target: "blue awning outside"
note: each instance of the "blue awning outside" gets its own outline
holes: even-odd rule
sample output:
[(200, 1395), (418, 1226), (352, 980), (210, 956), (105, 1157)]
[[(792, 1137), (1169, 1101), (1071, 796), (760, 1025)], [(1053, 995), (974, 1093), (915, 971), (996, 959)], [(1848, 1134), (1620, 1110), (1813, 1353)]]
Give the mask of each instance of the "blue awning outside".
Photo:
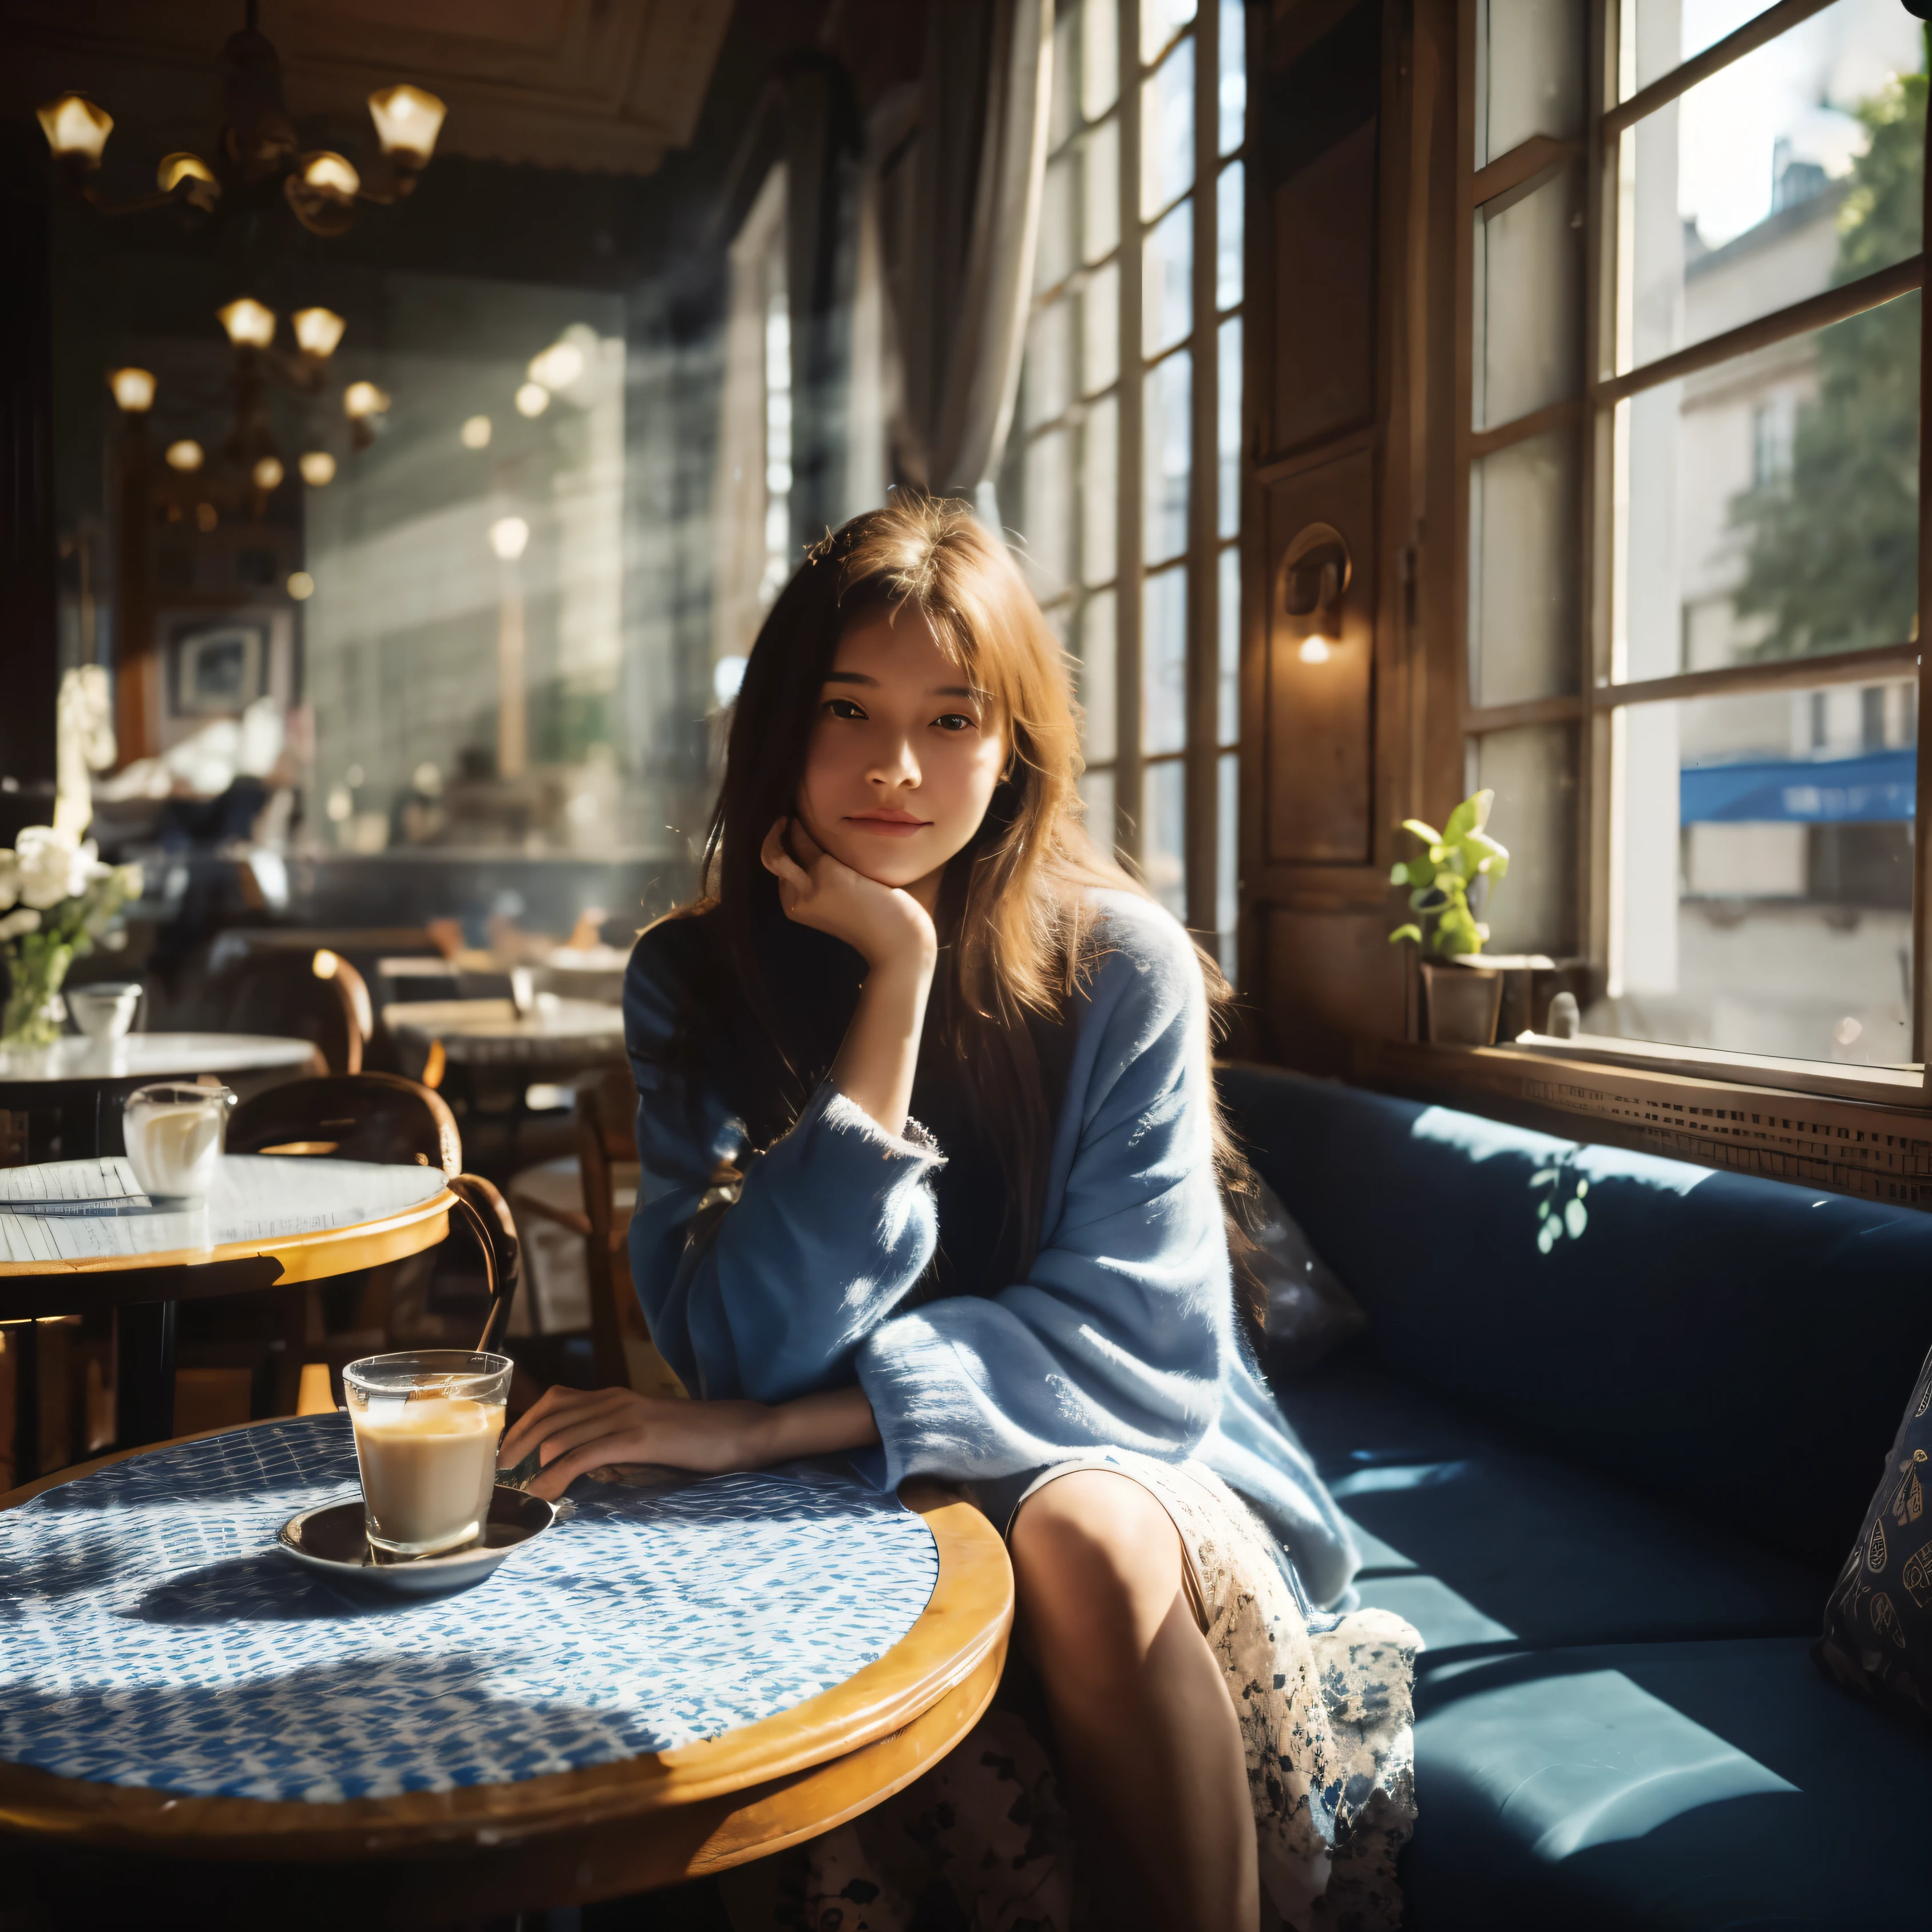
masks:
[(1684, 824), (1759, 822), (1837, 823), (1910, 821), (1916, 814), (1916, 752), (1903, 748), (1832, 760), (1754, 760), (1683, 768), (1680, 774), (1680, 818)]

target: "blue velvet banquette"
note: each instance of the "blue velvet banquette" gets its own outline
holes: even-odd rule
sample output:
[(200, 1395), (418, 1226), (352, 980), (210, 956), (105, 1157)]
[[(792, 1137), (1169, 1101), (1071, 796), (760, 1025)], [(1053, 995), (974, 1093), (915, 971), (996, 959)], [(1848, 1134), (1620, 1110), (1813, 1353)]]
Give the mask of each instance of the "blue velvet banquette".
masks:
[(1355, 1528), (1364, 1555), (1359, 1596), (1409, 1618), (1424, 1638), (1416, 1687), (1418, 1823), (1402, 1869), (1414, 1932), (1643, 1927), (1651, 1932), (1809, 1928), (1880, 1932), (1932, 1927), (1932, 1739), (1826, 1679), (1808, 1651), (1932, 1337), (1932, 1216), (1528, 1132), (1477, 1116), (1249, 1066), (1223, 1070), (1223, 1091), (1238, 1133), (1316, 1249), (1370, 1313), (1367, 1342), (1280, 1388), (1286, 1408)]

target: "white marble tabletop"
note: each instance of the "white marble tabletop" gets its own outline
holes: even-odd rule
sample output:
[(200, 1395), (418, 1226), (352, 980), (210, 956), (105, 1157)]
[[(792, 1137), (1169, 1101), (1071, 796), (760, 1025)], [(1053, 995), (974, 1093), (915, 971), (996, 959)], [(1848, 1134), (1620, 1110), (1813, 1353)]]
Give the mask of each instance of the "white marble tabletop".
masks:
[(124, 1156), (0, 1168), (0, 1274), (78, 1265), (143, 1266), (223, 1249), (272, 1253), (291, 1240), (309, 1244), (428, 1208), (446, 1194), (446, 1177), (439, 1168), (340, 1161), (311, 1156), (228, 1155), (223, 1159), (215, 1188), (205, 1205), (188, 1210), (148, 1207)]
[(0, 1084), (194, 1078), (204, 1073), (218, 1076), (285, 1068), (320, 1068), (319, 1052), (311, 1042), (297, 1038), (237, 1034), (158, 1032), (130, 1034), (110, 1045), (99, 1045), (80, 1036), (68, 1036), (48, 1048), (0, 1049)]

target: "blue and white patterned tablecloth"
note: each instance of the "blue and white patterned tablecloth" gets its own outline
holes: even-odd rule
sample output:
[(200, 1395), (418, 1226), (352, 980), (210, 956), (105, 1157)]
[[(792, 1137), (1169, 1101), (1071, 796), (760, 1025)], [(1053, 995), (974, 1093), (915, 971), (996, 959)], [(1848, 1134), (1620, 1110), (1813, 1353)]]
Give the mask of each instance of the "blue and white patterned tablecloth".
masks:
[(466, 1592), (424, 1600), (340, 1594), (274, 1546), (279, 1525), (301, 1509), (357, 1494), (355, 1456), (346, 1416), (292, 1419), (140, 1456), (59, 1486), (0, 1516), (0, 1759), (93, 1781), (200, 1794), (322, 1802), (519, 1780), (698, 1742), (798, 1705), (883, 1655), (922, 1613), (938, 1576), (937, 1550), (922, 1519), (850, 1474), (814, 1465), (701, 1480), (662, 1492), (580, 1480), (572, 1514)]

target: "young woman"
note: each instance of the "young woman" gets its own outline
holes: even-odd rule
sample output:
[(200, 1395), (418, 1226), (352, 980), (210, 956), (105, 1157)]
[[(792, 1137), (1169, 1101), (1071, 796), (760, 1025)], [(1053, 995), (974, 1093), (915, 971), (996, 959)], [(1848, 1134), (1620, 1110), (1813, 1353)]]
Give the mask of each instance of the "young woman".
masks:
[(827, 1451), (870, 1451), (883, 1483), (926, 1473), (962, 1485), (1010, 1535), (1024, 1653), (1035, 1663), (1072, 1796), (1126, 1882), (1111, 1920), (1222, 1931), (1258, 1924), (1261, 1886), (1294, 1923), (1353, 1860), (1361, 1923), (1395, 1922), (1390, 1854), (1406, 1798), (1406, 1627), (1370, 1612), (1350, 1620), (1352, 1687), (1388, 1701), (1384, 1726), (1330, 1727), (1314, 1649), (1334, 1623), (1306, 1613), (1345, 1592), (1357, 1558), (1341, 1520), (1250, 1362), (1237, 1318), (1220, 1187), (1203, 968), (1179, 925), (1090, 846), (1078, 823), (1076, 722), (1060, 652), (1007, 554), (962, 506), (909, 496), (855, 520), (814, 549), (776, 602), (748, 662), (707, 850), (712, 898), (647, 930), (633, 953), (625, 998), (645, 1180), (631, 1235), (633, 1276), (656, 1343), (696, 1400), (550, 1389), (506, 1437), (506, 1466), (541, 1444), (545, 1495), (601, 1464), (641, 1461), (722, 1472)]

